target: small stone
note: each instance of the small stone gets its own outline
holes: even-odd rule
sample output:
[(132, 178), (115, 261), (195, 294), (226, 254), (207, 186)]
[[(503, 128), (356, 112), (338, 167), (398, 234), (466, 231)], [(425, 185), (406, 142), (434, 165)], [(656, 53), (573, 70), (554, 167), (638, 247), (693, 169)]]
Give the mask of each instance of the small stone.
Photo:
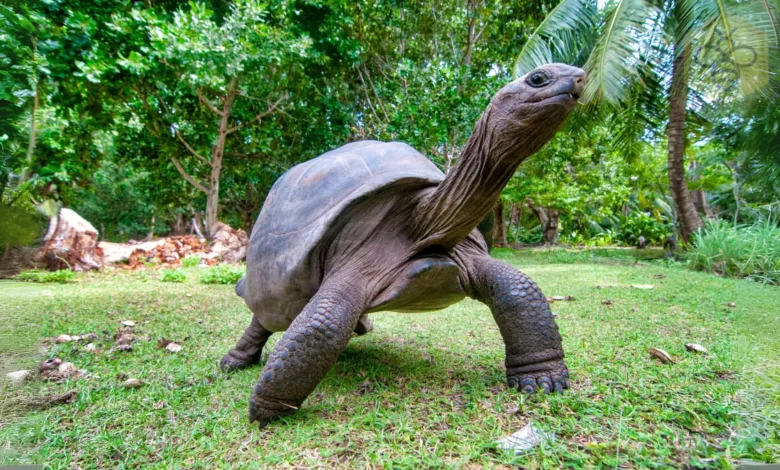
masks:
[(121, 322), (122, 325), (128, 327), (133, 327), (137, 324), (134, 321), (130, 320), (125, 320)]
[(60, 335), (55, 338), (55, 343), (60, 344), (64, 344), (73, 341), (74, 339), (72, 336), (68, 335)]
[(69, 362), (64, 362), (59, 365), (58, 370), (59, 374), (69, 374), (77, 372), (77, 370), (74, 364)]
[(28, 378), (30, 374), (30, 370), (21, 370), (12, 372), (6, 374), (7, 379), (8, 378), (12, 385), (17, 386), (21, 385)]
[(94, 351), (96, 348), (95, 344), (93, 343), (88, 343), (84, 348), (85, 351)]
[(736, 303), (734, 302), (729, 302), (728, 301), (727, 306), (732, 308), (736, 307)]
[(131, 379), (128, 379), (123, 382), (123, 386), (126, 388), (138, 388), (142, 386), (143, 382), (138, 379), (134, 378), (129, 378)]
[(182, 346), (179, 344), (175, 342), (171, 342), (166, 345), (165, 349), (169, 351), (169, 352), (176, 353), (182, 350)]

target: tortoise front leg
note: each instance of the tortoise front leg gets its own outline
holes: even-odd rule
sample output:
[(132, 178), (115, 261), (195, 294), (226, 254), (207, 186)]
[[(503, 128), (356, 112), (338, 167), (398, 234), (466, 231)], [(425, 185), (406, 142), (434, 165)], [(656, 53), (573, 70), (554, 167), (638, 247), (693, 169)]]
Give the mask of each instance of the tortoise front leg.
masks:
[(250, 422), (259, 421), (262, 428), (272, 419), (293, 413), (313, 391), (345, 348), (366, 306), (366, 302), (359, 289), (347, 282), (336, 280), (324, 284), (286, 331), (270, 356), (251, 396), (249, 416)]
[(220, 362), (221, 369), (226, 372), (247, 368), (260, 362), (263, 348), (267, 341), (273, 333), (262, 327), (255, 316), (253, 315), (251, 322), (234, 348), (224, 355)]
[(505, 343), (508, 386), (530, 393), (539, 388), (548, 392), (553, 391), (561, 392), (564, 388), (568, 388), (568, 370), (563, 360), (564, 356), (561, 337), (545, 298), (539, 288), (528, 276), (506, 264), (488, 257), (480, 257), (474, 261), (470, 278), (474, 297), (489, 306)]

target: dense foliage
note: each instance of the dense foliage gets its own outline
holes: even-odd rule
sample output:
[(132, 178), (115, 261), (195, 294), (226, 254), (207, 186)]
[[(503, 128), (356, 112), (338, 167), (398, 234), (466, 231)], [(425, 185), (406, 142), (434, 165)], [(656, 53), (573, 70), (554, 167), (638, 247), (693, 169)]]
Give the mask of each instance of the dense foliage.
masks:
[(350, 141), (364, 139), (403, 140), (423, 152), (445, 171), (455, 163), (474, 123), (494, 92), (517, 71), (535, 62), (561, 59), (590, 69), (589, 101), (547, 147), (523, 165), (504, 192), (498, 210), (499, 244), (553, 242), (600, 245), (662, 243), (680, 228), (680, 214), (670, 191), (666, 126), (669, 121), (669, 88), (677, 46), (690, 39), (692, 59), (683, 151), (687, 186), (699, 217), (745, 224), (777, 219), (780, 176), (777, 155), (780, 114), (773, 102), (777, 85), (738, 65), (741, 81), (728, 73), (708, 74), (704, 52), (722, 43), (722, 16), (729, 12), (737, 30), (728, 40), (743, 51), (759, 47), (761, 71), (776, 63), (776, 43), (754, 33), (772, 22), (746, 25), (743, 18), (777, 18), (777, 2), (767, 1), (765, 11), (724, 3), (723, 11), (708, 10), (709, 1), (681, 0), (676, 11), (673, 2), (611, 2), (607, 5), (583, 0), (540, 2), (426, 0), (403, 6), (380, 0), (335, 0), (192, 2), (113, 0), (6, 1), (0, 8), (0, 212), (4, 220), (0, 240), (4, 246), (32, 243), (45, 226), (46, 207), (71, 206), (94, 224), (106, 239), (119, 241), (188, 230), (194, 225), (207, 234), (217, 218), (249, 231), (272, 183), (291, 166)]

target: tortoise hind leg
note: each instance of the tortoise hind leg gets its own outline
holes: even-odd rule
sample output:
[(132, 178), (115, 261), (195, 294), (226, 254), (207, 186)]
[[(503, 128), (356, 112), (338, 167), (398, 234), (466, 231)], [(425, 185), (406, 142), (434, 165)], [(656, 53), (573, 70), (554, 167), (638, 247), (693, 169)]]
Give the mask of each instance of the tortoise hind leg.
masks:
[(263, 348), (267, 341), (273, 333), (262, 327), (255, 316), (253, 314), (251, 322), (234, 348), (224, 355), (220, 362), (220, 367), (226, 372), (243, 369), (259, 363), (261, 358)]
[(293, 413), (313, 391), (345, 348), (366, 308), (366, 297), (359, 287), (342, 279), (327, 280), (282, 336), (268, 360), (251, 395), (249, 415), (250, 422), (259, 421), (262, 428), (272, 419)]

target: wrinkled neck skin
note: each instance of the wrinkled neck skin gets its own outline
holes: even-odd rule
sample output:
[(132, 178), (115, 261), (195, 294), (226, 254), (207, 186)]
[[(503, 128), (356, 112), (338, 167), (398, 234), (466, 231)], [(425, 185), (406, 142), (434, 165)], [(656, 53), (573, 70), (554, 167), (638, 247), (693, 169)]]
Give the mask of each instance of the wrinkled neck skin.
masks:
[(434, 246), (449, 250), (465, 238), (493, 208), (501, 192), (522, 161), (535, 152), (547, 141), (546, 132), (538, 132), (528, 127), (525, 121), (513, 122), (492, 103), (479, 120), (456, 164), (437, 188), (423, 198), (413, 213), (413, 231), (415, 242), (415, 251), (424, 251)]

